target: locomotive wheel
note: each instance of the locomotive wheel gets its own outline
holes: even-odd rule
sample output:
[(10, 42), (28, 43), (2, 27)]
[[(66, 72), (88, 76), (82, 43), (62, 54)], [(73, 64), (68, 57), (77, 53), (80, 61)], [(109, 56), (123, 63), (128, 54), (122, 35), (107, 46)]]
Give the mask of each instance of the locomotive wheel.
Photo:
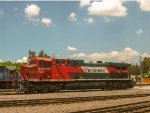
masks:
[(107, 87), (107, 90), (112, 90), (113, 89), (111, 85)]
[(61, 85), (57, 85), (56, 84), (49, 86), (49, 92), (58, 92), (62, 90), (62, 86)]
[(103, 91), (107, 88), (104, 87), (102, 87), (101, 90)]
[(56, 92), (60, 92), (62, 88), (60, 87), (62, 86), (58, 85), (55, 90)]
[(17, 93), (21, 93), (23, 89), (22, 85), (20, 81), (15, 81), (15, 90)]
[(30, 89), (26, 91), (23, 92), (27, 94), (36, 93), (36, 88), (32, 87), (30, 87)]
[(105, 87), (106, 90), (112, 90), (113, 88), (111, 83), (107, 83)]
[(45, 86), (46, 87), (41, 87), (43, 88), (39, 91), (42, 93), (48, 93), (49, 91), (49, 87)]

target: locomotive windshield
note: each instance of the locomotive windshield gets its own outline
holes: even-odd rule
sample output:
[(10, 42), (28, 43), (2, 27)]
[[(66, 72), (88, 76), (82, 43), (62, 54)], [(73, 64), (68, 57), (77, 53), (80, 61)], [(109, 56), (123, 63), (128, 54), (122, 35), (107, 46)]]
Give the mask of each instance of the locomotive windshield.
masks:
[(4, 71), (4, 67), (2, 66), (0, 66), (0, 72), (3, 72)]
[(15, 74), (16, 72), (16, 70), (10, 70), (10, 74)]
[(31, 65), (37, 64), (37, 61), (33, 60), (32, 60), (28, 62), (30, 66)]
[(49, 61), (40, 60), (39, 63), (40, 66), (51, 66), (53, 64)]

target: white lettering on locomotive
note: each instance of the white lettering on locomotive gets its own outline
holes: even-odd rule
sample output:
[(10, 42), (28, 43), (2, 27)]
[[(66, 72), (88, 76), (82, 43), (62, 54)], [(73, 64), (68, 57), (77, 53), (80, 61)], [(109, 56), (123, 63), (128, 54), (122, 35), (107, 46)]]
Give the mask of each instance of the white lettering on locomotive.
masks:
[(93, 67), (83, 66), (80, 68), (82, 68), (84, 72), (89, 73), (109, 73), (106, 67)]

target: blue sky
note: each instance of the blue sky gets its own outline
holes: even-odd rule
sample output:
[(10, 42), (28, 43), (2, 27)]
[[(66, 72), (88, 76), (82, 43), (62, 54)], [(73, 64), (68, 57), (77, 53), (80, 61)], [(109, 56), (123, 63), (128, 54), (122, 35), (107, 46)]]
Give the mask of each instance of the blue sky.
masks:
[[(83, 0), (79, 1), (60, 1), (30, 2), (22, 2), (18, 1), (6, 2), (0, 2), (0, 60), (4, 61), (8, 60), (15, 61), (20, 60), (28, 55), (28, 50), (33, 50), (38, 52), (42, 49), (50, 55), (56, 55), (61, 58), (71, 58), (93, 60), (116, 61), (125, 61), (130, 62), (139, 59), (139, 56), (150, 56), (150, 2), (146, 3), (133, 1), (121, 2), (118, 0), (111, 0), (118, 5), (113, 6), (113, 3), (109, 4), (108, 0), (104, 0), (103, 4), (96, 2), (92, 2), (88, 3)], [(106, 11), (106, 6), (107, 2), (110, 9)], [(96, 8), (96, 5), (102, 7), (102, 9)]]

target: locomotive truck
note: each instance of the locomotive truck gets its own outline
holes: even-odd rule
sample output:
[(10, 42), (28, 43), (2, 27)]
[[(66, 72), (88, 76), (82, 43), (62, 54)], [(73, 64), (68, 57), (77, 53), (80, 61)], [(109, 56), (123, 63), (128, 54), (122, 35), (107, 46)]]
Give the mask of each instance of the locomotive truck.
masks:
[(128, 74), (128, 68), (131, 64), (123, 63), (118, 63), (108, 62), (102, 63), (101, 61), (97, 61), (97, 63), (87, 63), (83, 61), (85, 60), (64, 59), (49, 58), (37, 57), (31, 57), (33, 58), (29, 58), (27, 64), (22, 65), (18, 75), (19, 75), (17, 79), (15, 80), (13, 84), (15, 91), (19, 93), (22, 92), (29, 93), (42, 92), (59, 91), (63, 89), (67, 89), (94, 88), (98, 88), (103, 90), (108, 89), (106, 90), (117, 89), (123, 89), (132, 88), (133, 84), (132, 80)]

